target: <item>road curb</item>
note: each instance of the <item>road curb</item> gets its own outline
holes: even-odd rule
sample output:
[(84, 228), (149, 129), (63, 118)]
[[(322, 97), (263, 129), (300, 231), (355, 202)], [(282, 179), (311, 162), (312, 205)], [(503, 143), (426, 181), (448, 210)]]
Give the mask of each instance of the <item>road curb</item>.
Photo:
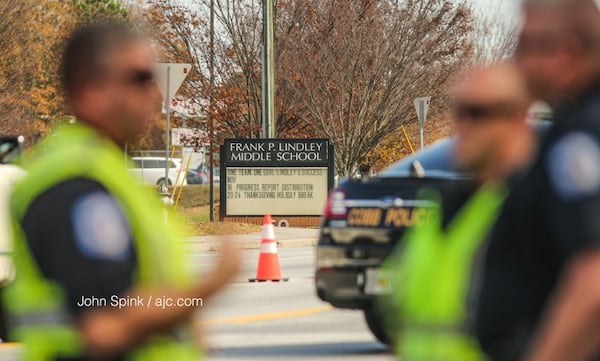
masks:
[[(309, 238), (305, 238), (301, 239), (291, 239), (279, 241), (278, 240), (277, 244), (279, 248), (289, 248), (308, 247), (312, 247), (316, 246), (317, 239)], [(219, 242), (209, 241), (211, 242), (196, 241), (192, 241), (187, 244), (197, 249), (196, 250), (204, 252), (213, 252), (220, 251), (221, 247)], [(244, 241), (236, 242), (241, 250), (246, 250), (259, 249), (261, 244), (260, 240), (255, 241)]]

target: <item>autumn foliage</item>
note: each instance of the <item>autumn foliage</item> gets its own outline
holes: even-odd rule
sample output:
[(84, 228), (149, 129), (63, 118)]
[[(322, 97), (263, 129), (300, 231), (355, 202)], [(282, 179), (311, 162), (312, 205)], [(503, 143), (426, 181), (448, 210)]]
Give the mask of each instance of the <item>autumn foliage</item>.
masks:
[[(407, 154), (409, 150), (403, 128), (418, 148), (418, 132), (413, 100), (419, 96), (433, 96), (425, 138), (427, 143), (451, 133), (451, 126), (446, 116), (448, 104), (447, 90), (450, 77), (467, 64), (483, 60), (479, 32), (483, 28), (467, 3), (445, 0), (275, 0), (276, 58), (276, 132), (279, 137), (311, 137), (328, 138), (335, 145), (336, 173), (343, 176), (355, 173), (360, 162), (368, 158), (378, 170)], [(173, 102), (173, 126), (181, 126), (185, 120), (187, 126), (202, 129), (200, 143), (206, 144), (211, 136), (216, 145), (225, 137), (260, 137), (262, 128), (261, 103), (262, 0), (214, 0), (214, 41), (211, 47), (210, 0), (173, 0), (127, 1), (126, 6), (115, 0), (21, 0), (0, 2), (0, 89), (0, 133), (24, 133), (31, 138), (45, 133), (57, 123), (69, 119), (69, 111), (63, 107), (56, 70), (64, 37), (79, 22), (115, 16), (128, 20), (147, 33), (152, 40), (159, 61), (192, 63), (193, 69)], [(159, 117), (140, 143), (130, 146), (140, 149), (164, 147), (164, 119)], [(211, 119), (214, 126), (213, 135), (207, 131)], [(498, 31), (490, 31), (489, 18), (485, 30), (498, 36)], [(484, 49), (486, 53), (497, 57), (494, 49)], [(503, 45), (498, 53), (505, 54), (509, 46)]]
[[(402, 125), (410, 126), (414, 120), (413, 100), (415, 96), (434, 96), (432, 113), (441, 114), (446, 106), (446, 87), (449, 77), (471, 59), (473, 45), (470, 39), (474, 21), (470, 7), (447, 0), (376, 1), (372, 0), (279, 0), (275, 2), (276, 39), (277, 133), (279, 137), (317, 137), (330, 139), (335, 144), (336, 172), (342, 176), (355, 172), (361, 159), (368, 154), (377, 157), (375, 151), (390, 134), (395, 134)], [(144, 16), (154, 33), (165, 60), (191, 62), (195, 67), (195, 75), (181, 95), (196, 102), (206, 116), (213, 116), (220, 136), (259, 137), (262, 123), (260, 91), (261, 73), (262, 19), (261, 2), (256, 0), (214, 1), (216, 38), (213, 50), (216, 72), (214, 89), (209, 82), (209, 1), (201, 0), (186, 2), (155, 0)]]
[(38, 0), (0, 1), (0, 4), (0, 82), (0, 134), (24, 134), (30, 143), (49, 131), (56, 123), (70, 119), (69, 111), (65, 108), (59, 84), (58, 68), (60, 60), (60, 54), (66, 36), (77, 24), (97, 19), (113, 17), (127, 18), (128, 12), (122, 4), (114, 0), (74, 0), (70, 1)]

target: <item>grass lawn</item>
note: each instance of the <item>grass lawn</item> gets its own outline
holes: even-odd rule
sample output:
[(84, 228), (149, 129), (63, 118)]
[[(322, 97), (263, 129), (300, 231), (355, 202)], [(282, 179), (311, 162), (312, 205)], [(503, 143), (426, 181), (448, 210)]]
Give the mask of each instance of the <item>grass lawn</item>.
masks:
[[(178, 215), (185, 224), (185, 233), (195, 236), (210, 235), (241, 234), (259, 232), (262, 228), (256, 225), (228, 222), (215, 222), (211, 223), (209, 220), (209, 187), (206, 185), (188, 185), (183, 188), (177, 211)], [(219, 188), (215, 186), (215, 202), (218, 206), (219, 194)], [(176, 197), (179, 190), (176, 190), (175, 197)], [(218, 218), (217, 213), (214, 218)]]
[[(183, 187), (181, 194), (180, 202), (177, 208), (187, 208), (203, 206), (209, 206), (209, 185), (188, 185)], [(214, 190), (215, 203), (219, 203), (220, 195), (219, 187), (215, 185)], [(174, 198), (176, 198), (179, 192), (179, 187), (175, 193)]]

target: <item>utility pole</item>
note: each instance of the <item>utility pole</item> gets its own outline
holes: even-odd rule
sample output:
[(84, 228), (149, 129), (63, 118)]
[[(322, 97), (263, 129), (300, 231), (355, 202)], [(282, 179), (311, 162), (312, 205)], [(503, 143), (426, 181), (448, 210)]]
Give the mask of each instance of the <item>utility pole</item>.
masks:
[(275, 138), (275, 80), (274, 41), (274, 28), (273, 5), (273, 0), (263, 0), (263, 42), (262, 65), (262, 108), (263, 138)]
[(214, 4), (214, 0), (211, 0), (210, 5), (210, 59), (209, 61), (210, 93), (209, 122), (209, 192), (210, 222), (214, 222), (214, 167), (213, 163), (214, 161), (213, 157), (214, 129), (213, 108), (215, 79), (214, 78)]
[[(166, 70), (166, 102), (165, 106), (166, 110), (166, 125), (165, 150), (165, 167), (164, 188), (167, 189), (168, 187), (170, 160), (169, 161), (170, 151), (170, 112), (171, 92), (170, 88), (171, 76), (171, 67), (167, 65)], [(178, 180), (174, 180), (175, 183)]]

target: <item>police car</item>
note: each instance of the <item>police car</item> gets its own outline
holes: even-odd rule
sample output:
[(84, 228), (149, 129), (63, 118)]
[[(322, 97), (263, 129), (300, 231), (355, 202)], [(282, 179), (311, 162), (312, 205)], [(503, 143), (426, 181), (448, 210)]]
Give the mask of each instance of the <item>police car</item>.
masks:
[(393, 165), (378, 175), (365, 182), (346, 181), (331, 192), (324, 211), (316, 253), (316, 289), (319, 297), (337, 307), (363, 310), (368, 326), (379, 341), (389, 343), (382, 324), (382, 318), (375, 301), (377, 297), (391, 292), (389, 276), (379, 268), (393, 250), (407, 228), (419, 222), (426, 222), (434, 210), (432, 204), (418, 195), (426, 187), (436, 189), (442, 197), (444, 218), (448, 219), (466, 200), (475, 188), (474, 180), (469, 174), (455, 170), (452, 159), (453, 138), (447, 138)]
[[(433, 205), (418, 194), (428, 188), (436, 190), (441, 199), (442, 220), (444, 226), (474, 192), (477, 185), (472, 175), (460, 170), (453, 160), (454, 138), (446, 138), (394, 164), (378, 175), (365, 182), (349, 181), (341, 184), (330, 193), (322, 219), (316, 253), (316, 266), (315, 283), (318, 297), (338, 308), (360, 309), (364, 312), (367, 325), (379, 341), (390, 344), (383, 324), (384, 316), (377, 298), (391, 293), (390, 275), (379, 268), (396, 247), (407, 229), (420, 222), (426, 222), (433, 211)], [(540, 137), (550, 126), (551, 115), (529, 117), (536, 132)]]

